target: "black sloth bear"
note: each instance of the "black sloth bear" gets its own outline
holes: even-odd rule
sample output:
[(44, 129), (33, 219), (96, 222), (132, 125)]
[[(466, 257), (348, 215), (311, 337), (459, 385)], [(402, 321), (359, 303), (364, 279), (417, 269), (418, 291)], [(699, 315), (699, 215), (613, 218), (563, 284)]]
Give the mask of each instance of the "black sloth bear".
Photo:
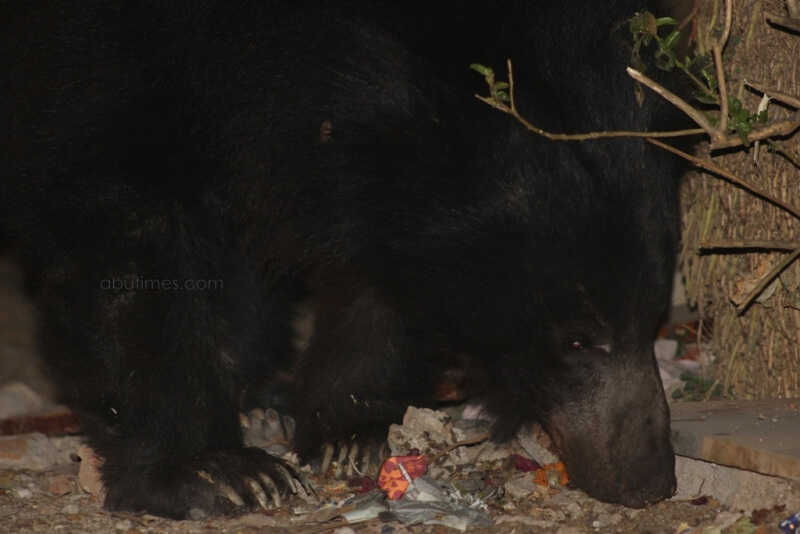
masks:
[[(295, 450), (305, 459), (315, 456), (326, 441), (379, 439), (410, 405), (430, 406), (442, 372), (455, 361), (494, 420), (494, 438), (503, 439), (535, 420), (549, 430), (575, 484), (599, 499), (637, 507), (671, 496), (676, 487), (668, 412), (652, 349), (653, 336), (668, 305), (678, 238), (678, 162), (639, 138), (569, 142), (542, 139), (473, 96), (488, 91), (483, 77), (468, 67), (477, 62), (504, 72), (506, 58), (513, 60), (517, 106), (523, 116), (552, 132), (669, 128), (676, 113), (652, 94), (639, 107), (625, 69), (632, 56), (626, 20), (645, 8), (661, 16), (665, 9), (645, 0), (558, 2), (531, 0), (315, 0), (231, 1), (79, 0), (68, 2), (0, 1), (0, 89), (2, 209), (36, 281), (43, 352), (67, 400), (84, 419), (89, 443), (104, 460), (102, 474), (110, 510), (140, 510), (175, 518), (241, 511), (295, 490), (296, 469), (261, 450), (243, 447), (238, 413), (267, 398), (296, 421)], [(316, 302), (314, 335), (301, 354), (293, 351), (293, 313), (300, 298)]]

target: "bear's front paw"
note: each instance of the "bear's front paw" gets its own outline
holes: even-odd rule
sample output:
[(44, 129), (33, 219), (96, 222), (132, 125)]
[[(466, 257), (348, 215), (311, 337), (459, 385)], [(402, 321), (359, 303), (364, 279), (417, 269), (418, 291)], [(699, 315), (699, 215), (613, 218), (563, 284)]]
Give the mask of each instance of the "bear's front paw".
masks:
[(256, 448), (243, 449), (203, 453), (185, 461), (176, 463), (165, 461), (128, 471), (123, 474), (105, 471), (105, 479), (109, 481), (105, 506), (110, 510), (144, 511), (157, 515), (178, 519), (199, 519), (212, 515), (234, 515), (260, 508), (280, 507), (287, 495), (303, 491), (310, 495), (317, 494), (306, 477), (296, 466)]

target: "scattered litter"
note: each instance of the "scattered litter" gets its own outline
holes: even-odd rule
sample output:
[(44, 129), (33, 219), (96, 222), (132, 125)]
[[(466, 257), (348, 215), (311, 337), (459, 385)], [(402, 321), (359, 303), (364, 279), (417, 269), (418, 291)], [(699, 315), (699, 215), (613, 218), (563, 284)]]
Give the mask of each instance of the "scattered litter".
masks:
[(529, 458), (528, 458), (516, 453), (512, 455), (512, 459), (516, 468), (519, 470), (527, 472), (539, 470), (542, 466), (535, 461)]
[(678, 341), (673, 339), (659, 339), (655, 341), (654, 348), (660, 374), (664, 388), (668, 394), (681, 386), (682, 382), (680, 376), (687, 371), (697, 373), (701, 373), (701, 365), (697, 360), (689, 359), (675, 359), (678, 353), (679, 345)]
[[(420, 450), (432, 455), (444, 450), (450, 445), (465, 439), (464, 433), (460, 430), (454, 428), (452, 417), (442, 412), (429, 409), (409, 407), (403, 419), (402, 425), (391, 425), (389, 430), (388, 443), (393, 456), (399, 456), (411, 450)], [(449, 456), (449, 460), (455, 465), (463, 465), (469, 463), (468, 457), (459, 450), (455, 450)]]
[(540, 465), (553, 464), (559, 461), (558, 457), (548, 450), (547, 445), (551, 440), (543, 431), (540, 427), (537, 426), (532, 429), (528, 429), (520, 430), (516, 435), (516, 439), (521, 448), (533, 459)]
[(376, 489), (345, 501), (342, 510), (344, 510), (340, 515), (350, 523), (356, 523), (370, 520), (378, 518), (380, 514), (387, 510), (387, 506), (385, 502), (385, 494), (381, 491)]
[(569, 478), (564, 465), (561, 461), (556, 463), (546, 465), (536, 471), (536, 485), (554, 487), (565, 486), (569, 483)]
[(794, 534), (800, 531), (800, 512), (798, 512), (793, 515), (780, 522), (779, 526), (785, 533), (790, 534)]
[(411, 455), (401, 456), (393, 456), (386, 459), (381, 467), (377, 485), (381, 489), (385, 492), (390, 500), (394, 500), (402, 498), (410, 484), (415, 479), (424, 475), (427, 471), (427, 459), (416, 451), (412, 451)]
[(398, 521), (406, 525), (426, 524), (431, 525), (443, 525), (463, 531), (468, 528), (480, 528), (491, 527), (493, 523), (487, 512), (488, 508), (486, 503), (503, 495), (502, 490), (484, 484), (477, 492), (463, 493), (452, 484), (440, 483), (428, 476), (419, 476), (410, 480), (407, 489), (401, 498), (388, 500), (383, 492), (377, 489), (352, 497), (339, 504), (331, 501), (303, 519), (303, 524), (318, 523), (324, 524), (342, 518), (351, 524), (379, 519), (383, 521)]
[(468, 528), (488, 528), (494, 524), (488, 514), (486, 502), (500, 496), (502, 492), (495, 487), (485, 493), (477, 495), (471, 493), (463, 494), (451, 485), (442, 485), (427, 475), (412, 480), (403, 499), (387, 501), (391, 513), (380, 515), (382, 520), (397, 520), (408, 526), (417, 524), (442, 525), (464, 531)]

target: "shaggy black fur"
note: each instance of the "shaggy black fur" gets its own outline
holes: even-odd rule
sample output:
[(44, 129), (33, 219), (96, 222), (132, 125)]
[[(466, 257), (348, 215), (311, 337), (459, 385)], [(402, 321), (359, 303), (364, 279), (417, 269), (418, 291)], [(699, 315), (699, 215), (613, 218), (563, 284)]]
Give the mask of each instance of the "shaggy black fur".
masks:
[[(551, 433), (576, 484), (598, 498), (637, 507), (672, 495), (675, 484), (668, 411), (653, 356), (652, 337), (668, 305), (678, 237), (678, 163), (639, 138), (557, 143), (527, 132), (519, 123), (473, 98), (487, 87), (469, 65), (478, 61), (503, 73), (506, 57), (514, 61), (517, 106), (535, 124), (555, 132), (667, 128), (675, 114), (653, 94), (638, 108), (625, 67), (631, 56), (625, 20), (644, 7), (662, 16), (665, 11), (647, 0), (615, 0), (579, 2), (462, 0), (275, 1), (0, 1), (1, 205), (39, 287), (42, 347), (67, 400), (86, 419), (89, 442), (105, 460), (102, 471), (111, 510), (141, 510), (176, 518), (241, 509), (227, 490), (237, 491), (247, 508), (258, 503), (252, 483), (265, 475), (286, 493), (285, 464), (261, 451), (243, 448), (237, 415), (243, 400), (270, 396), (297, 419), (296, 451), (310, 458), (323, 442), (380, 435), (412, 405), (430, 405), (443, 365), (459, 360), (487, 409), (496, 416), (495, 437), (505, 439), (526, 423), (540, 420)], [(314, 337), (301, 355), (292, 354), (292, 306), (310, 292), (317, 303)]]

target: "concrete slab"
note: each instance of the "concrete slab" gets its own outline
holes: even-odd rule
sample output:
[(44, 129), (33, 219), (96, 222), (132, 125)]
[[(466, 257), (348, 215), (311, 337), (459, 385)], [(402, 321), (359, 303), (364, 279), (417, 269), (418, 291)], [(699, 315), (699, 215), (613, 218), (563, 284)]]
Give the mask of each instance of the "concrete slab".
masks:
[(726, 401), (694, 403), (689, 402), (671, 403), (672, 419), (672, 439), (676, 454), (687, 457), (756, 472), (800, 481), (800, 399), (773, 399), (753, 401)]

